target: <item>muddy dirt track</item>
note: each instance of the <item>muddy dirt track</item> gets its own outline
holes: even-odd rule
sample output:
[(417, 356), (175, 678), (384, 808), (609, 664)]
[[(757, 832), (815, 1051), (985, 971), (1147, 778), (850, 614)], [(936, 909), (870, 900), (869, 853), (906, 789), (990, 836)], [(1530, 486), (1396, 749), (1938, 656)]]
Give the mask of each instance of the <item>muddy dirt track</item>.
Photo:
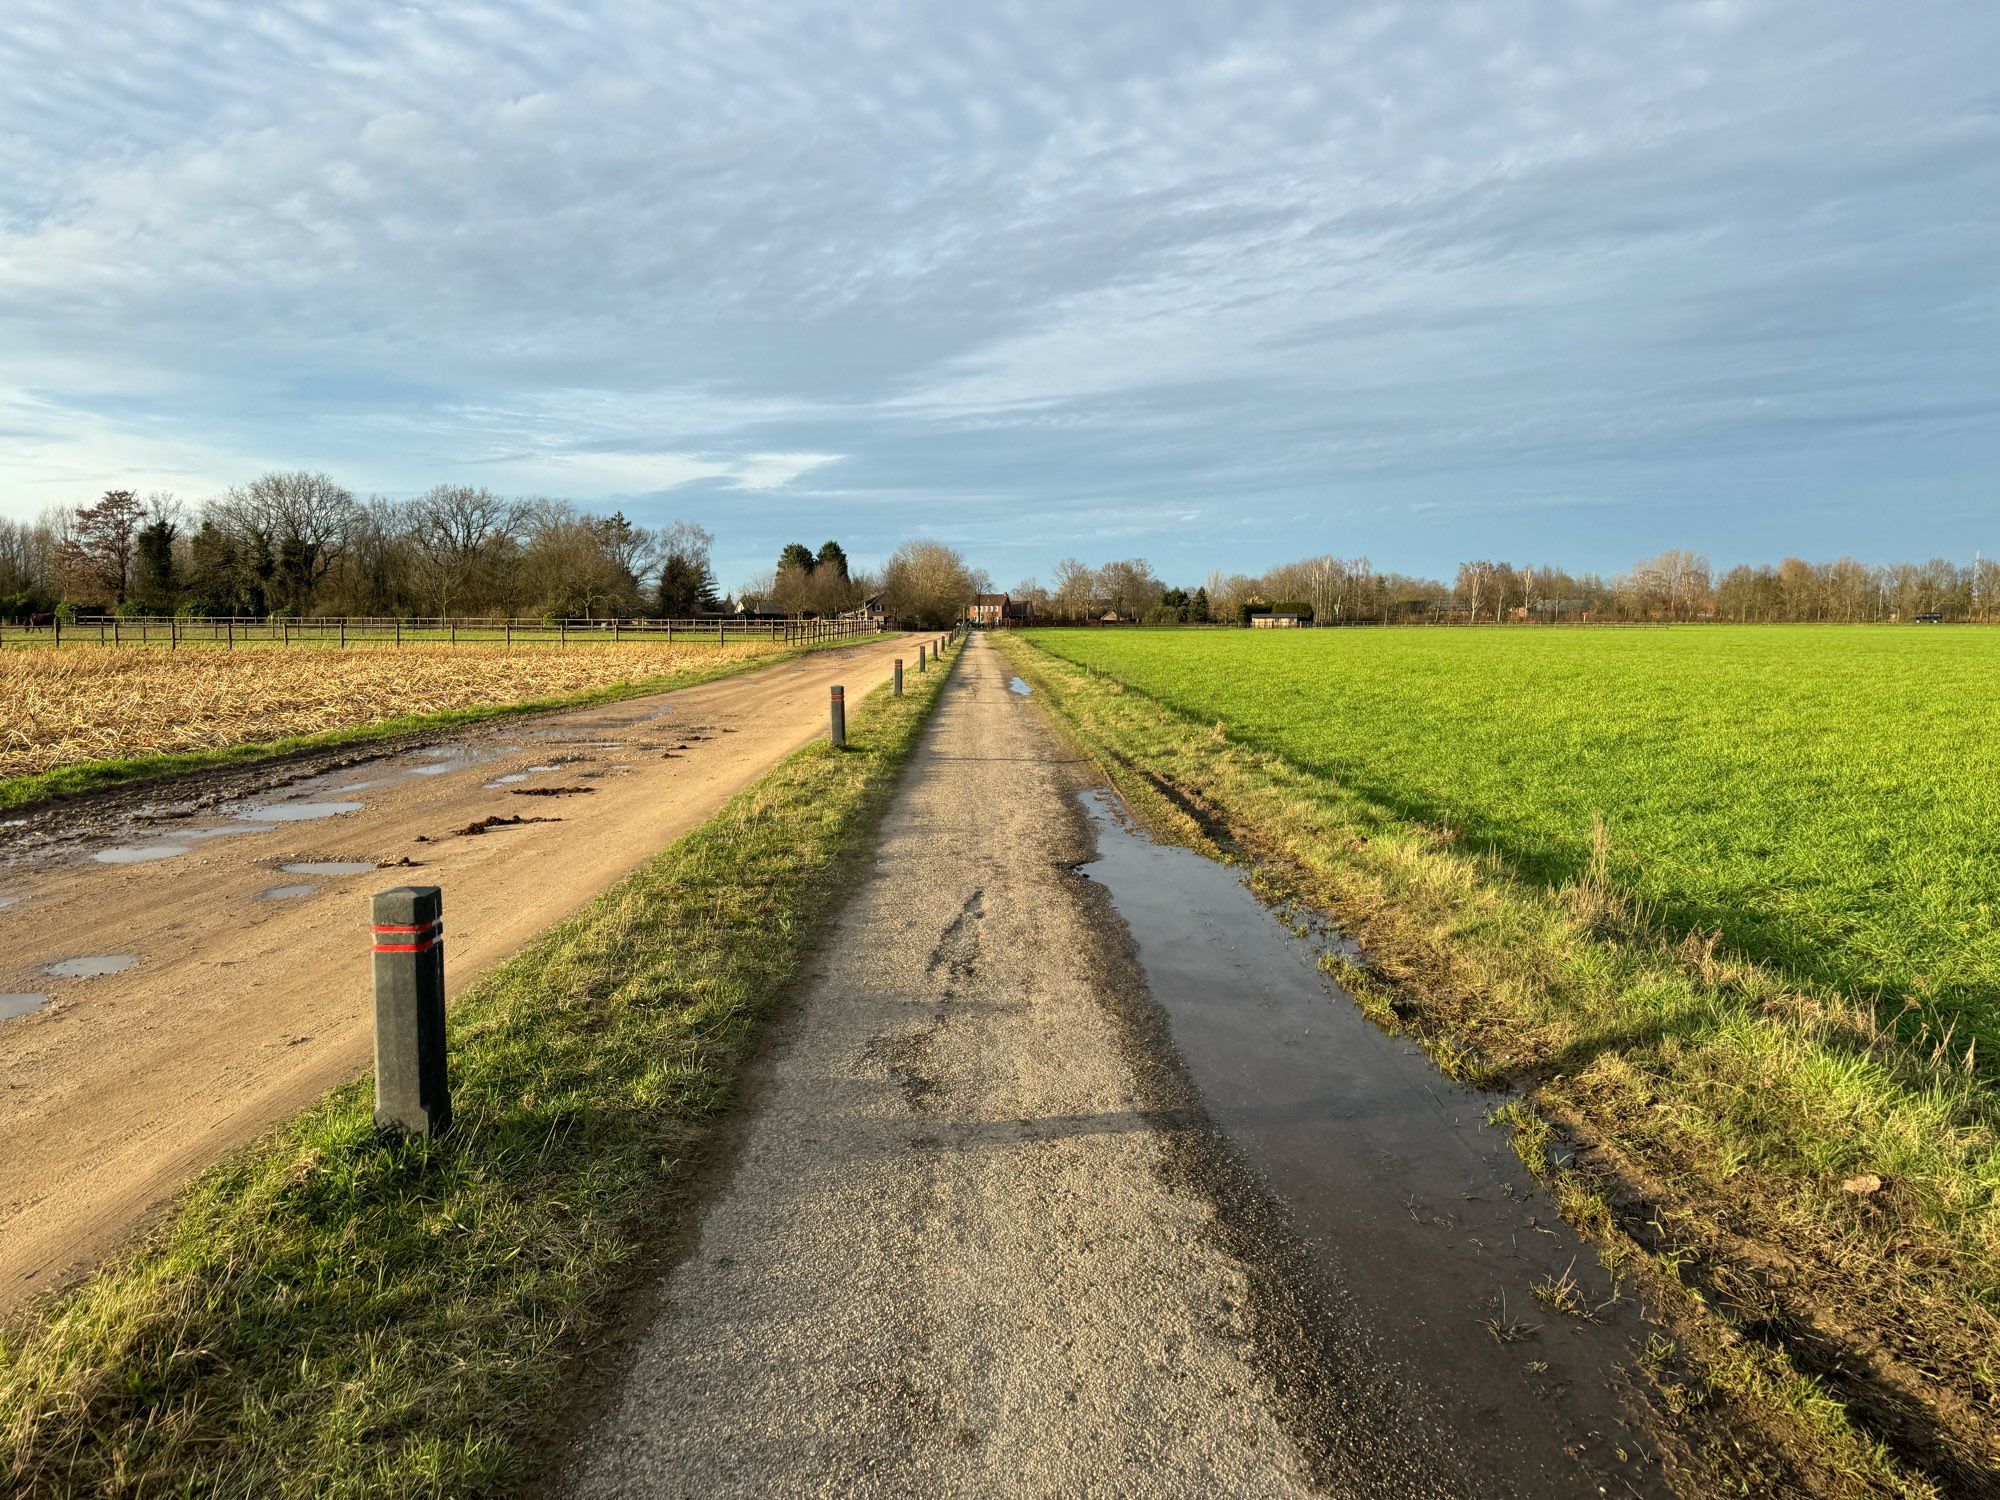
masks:
[[(1481, 1101), (1457, 1097), (1356, 1015), (1346, 1030), (1315, 970), (1258, 945), (1272, 920), (1224, 867), (1206, 886), (1139, 851), (1114, 849), (1091, 771), (1067, 752), (985, 639), (973, 639), (907, 773), (876, 854), (795, 1009), (754, 1074), (732, 1162), (686, 1257), (634, 1314), (632, 1342), (597, 1362), (598, 1390), (578, 1397), (553, 1488), (574, 1500), (690, 1495), (1519, 1496), (1657, 1495), (1667, 1488), (1618, 1389), (1636, 1330), (1606, 1319), (1493, 1335), (1496, 1291), (1531, 1310), (1530, 1276), (1587, 1257), (1495, 1137), (1480, 1137)], [(1203, 1005), (1229, 1035), (1263, 1036), (1261, 1047), (1218, 1049), (1187, 1023)], [(1150, 892), (1158, 912), (1128, 911), (1120, 893)], [(1335, 1050), (1307, 1051), (1331, 1025)]]
[(0, 1309), (57, 1285), (121, 1240), (192, 1172), (369, 1066), (371, 999), (367, 899), (374, 890), (414, 881), (443, 887), (452, 993), (624, 875), (826, 726), (828, 685), (843, 683), (852, 702), (887, 679), (894, 656), (916, 657), (916, 638), (881, 638), (705, 685), (599, 708), (527, 718), (371, 751), (351, 750), (183, 779), (155, 792), (121, 793), (13, 817), (0, 831), (0, 1276)]

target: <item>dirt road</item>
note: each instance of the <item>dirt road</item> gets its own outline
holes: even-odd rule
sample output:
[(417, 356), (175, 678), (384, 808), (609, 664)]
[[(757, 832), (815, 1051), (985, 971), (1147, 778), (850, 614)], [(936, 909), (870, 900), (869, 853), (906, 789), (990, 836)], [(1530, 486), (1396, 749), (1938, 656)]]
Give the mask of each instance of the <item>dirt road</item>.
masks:
[[(153, 800), (107, 798), (96, 823), (57, 811), (0, 828), (0, 1011), (0, 1080), (0, 1308), (59, 1283), (120, 1239), (191, 1172), (369, 1066), (370, 990), (366, 903), (373, 890), (414, 880), (444, 887), (450, 987), (454, 992), (687, 830), (825, 725), (828, 684), (843, 683), (851, 701), (885, 680), (895, 655), (915, 656), (914, 642), (883, 638), (678, 692), (441, 737), (427, 744), (179, 782)], [(488, 818), (532, 820), (471, 831)]]
[[(1649, 1492), (1649, 1480), (1586, 1464), (1554, 1393), (1466, 1401), (1452, 1348), (1495, 1339), (1421, 1288), (1402, 1319), (1444, 1352), (1412, 1359), (1396, 1352), (1403, 1331), (1340, 1299), (1338, 1264), (1296, 1276), (1301, 1247), (1214, 1130), (1164, 1034), (1136, 947), (1098, 882), (1076, 872), (1094, 845), (1075, 793), (1093, 778), (1067, 754), (986, 640), (974, 639), (889, 813), (879, 853), (753, 1086), (734, 1167), (594, 1410), (574, 1417), (559, 1484), (570, 1497), (737, 1495), (1551, 1496)], [(1250, 1025), (1256, 997), (1228, 995)]]

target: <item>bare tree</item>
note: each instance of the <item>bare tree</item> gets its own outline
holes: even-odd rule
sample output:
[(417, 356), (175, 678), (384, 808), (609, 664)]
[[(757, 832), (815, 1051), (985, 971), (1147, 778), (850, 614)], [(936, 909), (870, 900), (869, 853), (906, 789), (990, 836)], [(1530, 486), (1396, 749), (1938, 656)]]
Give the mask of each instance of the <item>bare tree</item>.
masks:
[(343, 553), (359, 510), (353, 495), (322, 472), (269, 472), (245, 486), (232, 487), (208, 512), (244, 553), (244, 562), (260, 585), (265, 604), (295, 609), (308, 609), (321, 582)]
[(984, 575), (970, 568), (957, 551), (935, 540), (917, 540), (903, 543), (891, 557), (884, 573), (885, 603), (890, 613), (906, 623), (923, 628), (942, 628), (958, 621), (981, 586)]
[(418, 497), (406, 507), (407, 536), (412, 549), (416, 581), (433, 614), (441, 616), (464, 610), (483, 588), (486, 597), (479, 602), (490, 604), (498, 573), (512, 560), (528, 510), (522, 501), (502, 497), (487, 489), (460, 485), (438, 485)]
[(1051, 590), (1051, 607), (1060, 618), (1073, 621), (1090, 618), (1095, 613), (1098, 594), (1096, 578), (1092, 570), (1075, 557), (1066, 557), (1058, 562), (1054, 570), (1054, 584)]

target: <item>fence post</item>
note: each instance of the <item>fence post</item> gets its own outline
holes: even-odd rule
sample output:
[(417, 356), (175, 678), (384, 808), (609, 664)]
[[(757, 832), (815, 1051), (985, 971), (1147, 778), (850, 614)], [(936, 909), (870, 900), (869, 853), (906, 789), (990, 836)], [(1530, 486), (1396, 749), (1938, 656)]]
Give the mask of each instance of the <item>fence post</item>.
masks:
[(59, 647), (61, 643), (62, 621), (60, 614), (57, 614), (53, 621), (55, 641), (55, 645)]
[(376, 1074), (375, 1123), (381, 1128), (434, 1137), (449, 1128), (451, 1115), (446, 1067), (441, 888), (434, 886), (406, 886), (378, 892), (372, 902)]
[(228, 649), (233, 651), (234, 639), (234, 617), (230, 616), (226, 623)]
[(846, 746), (844, 687), (840, 685), (833, 685), (830, 690), (830, 738), (834, 749), (842, 751)]
[(904, 661), (899, 657), (894, 660), (893, 679), (894, 686), (893, 691), (895, 696), (901, 698), (904, 694), (904, 685), (903, 681), (904, 669)]
[(917, 665), (917, 669), (920, 674), (926, 672), (926, 647), (921, 643), (918, 650)]
[(342, 617), (339, 629), (339, 645), (343, 650), (347, 643), (347, 621), (345, 617)]

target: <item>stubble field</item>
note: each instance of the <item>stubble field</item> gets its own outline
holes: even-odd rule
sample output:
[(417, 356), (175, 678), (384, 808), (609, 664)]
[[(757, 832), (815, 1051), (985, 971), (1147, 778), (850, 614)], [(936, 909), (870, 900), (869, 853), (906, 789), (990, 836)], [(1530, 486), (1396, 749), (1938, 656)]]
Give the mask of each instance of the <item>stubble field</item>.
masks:
[(783, 650), (775, 642), (517, 646), (418, 645), (332, 648), (263, 646), (243, 650), (70, 647), (0, 652), (0, 785), (105, 760), (134, 760), (355, 730), (383, 721), (430, 717), (600, 692), (633, 683), (683, 684)]

